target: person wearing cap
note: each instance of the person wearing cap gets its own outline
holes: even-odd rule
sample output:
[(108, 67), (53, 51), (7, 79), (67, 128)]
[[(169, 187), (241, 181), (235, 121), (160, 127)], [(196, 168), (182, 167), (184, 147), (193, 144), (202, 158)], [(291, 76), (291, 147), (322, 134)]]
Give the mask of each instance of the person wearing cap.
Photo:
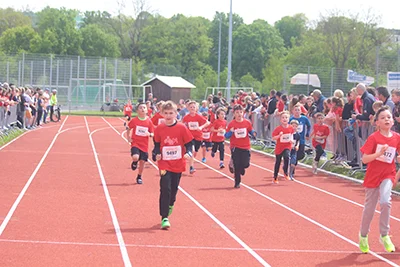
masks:
[(54, 106), (58, 105), (57, 104), (57, 90), (53, 89), (52, 92), (52, 94), (50, 98), (50, 120), (54, 122), (54, 120), (52, 118), (54, 111)]

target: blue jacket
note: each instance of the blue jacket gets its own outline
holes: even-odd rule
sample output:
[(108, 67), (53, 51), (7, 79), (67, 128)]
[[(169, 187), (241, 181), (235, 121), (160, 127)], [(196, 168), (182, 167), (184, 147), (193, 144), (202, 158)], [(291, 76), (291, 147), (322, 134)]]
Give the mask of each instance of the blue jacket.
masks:
[(305, 144), (305, 138), (308, 137), (309, 137), (311, 129), (311, 124), (309, 120), (306, 116), (302, 115), (301, 114), (300, 118), (296, 118), (293, 116), (292, 115), (289, 122), (293, 120), (297, 120), (299, 123), (299, 127), (298, 125), (297, 131), (300, 135), (300, 144)]

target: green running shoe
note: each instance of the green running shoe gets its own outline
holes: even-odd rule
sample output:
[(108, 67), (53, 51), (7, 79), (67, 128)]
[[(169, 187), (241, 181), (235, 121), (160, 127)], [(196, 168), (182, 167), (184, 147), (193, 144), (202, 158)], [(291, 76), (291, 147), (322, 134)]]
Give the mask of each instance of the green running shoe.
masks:
[(168, 216), (170, 216), (172, 214), (174, 206), (169, 206), (169, 211)]
[(361, 251), (362, 252), (364, 253), (368, 253), (369, 251), (368, 237), (362, 237), (360, 233), (359, 238), (359, 247)]
[(388, 236), (390, 235), (385, 235), (387, 236), (380, 237), (380, 241), (384, 246), (386, 251), (389, 252), (395, 252), (395, 247), (391, 240), (392, 239)]
[(164, 218), (163, 220), (162, 218), (161, 227), (163, 229), (168, 229), (170, 227), (170, 223), (168, 219), (169, 218)]

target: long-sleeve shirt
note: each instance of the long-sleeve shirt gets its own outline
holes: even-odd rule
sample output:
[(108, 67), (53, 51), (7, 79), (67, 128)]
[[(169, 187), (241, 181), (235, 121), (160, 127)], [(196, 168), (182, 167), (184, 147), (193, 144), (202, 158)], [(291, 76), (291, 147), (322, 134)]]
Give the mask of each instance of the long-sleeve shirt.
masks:
[(375, 99), (371, 94), (366, 91), (365, 91), (361, 97), (361, 98), (363, 102), (363, 113), (359, 115), (357, 115), (356, 119), (364, 121), (368, 121), (370, 119), (369, 117), (370, 115), (374, 115), (374, 112), (372, 106), (375, 101)]

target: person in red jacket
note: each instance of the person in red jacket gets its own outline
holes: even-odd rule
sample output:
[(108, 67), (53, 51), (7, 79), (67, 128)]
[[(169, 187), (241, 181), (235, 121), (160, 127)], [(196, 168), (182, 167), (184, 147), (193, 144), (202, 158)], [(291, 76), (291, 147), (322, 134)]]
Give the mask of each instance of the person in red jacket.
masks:
[(272, 139), (276, 141), (275, 153), (276, 159), (275, 163), (274, 172), (273, 183), (278, 184), (278, 175), (282, 158), (284, 160), (283, 164), (283, 168), (284, 174), (286, 180), (290, 180), (290, 177), (288, 176), (288, 172), (290, 153), (292, 146), (293, 135), (295, 131), (292, 126), (289, 125), (289, 121), (290, 113), (287, 111), (283, 111), (281, 115), (280, 121), (281, 125), (274, 129), (272, 135)]
[(225, 109), (223, 108), (219, 108), (216, 112), (217, 118), (212, 124), (211, 128), (212, 136), (212, 141), (213, 145), (212, 147), (211, 156), (214, 157), (218, 149), (219, 151), (220, 158), (220, 162), (219, 166), (221, 170), (222, 169), (225, 168), (224, 163), (224, 144), (226, 129), (227, 123), (225, 119)]
[(318, 165), (320, 158), (324, 153), (324, 150), (326, 146), (326, 142), (328, 137), (330, 133), (329, 127), (323, 123), (325, 117), (323, 113), (316, 113), (315, 116), (316, 122), (313, 127), (313, 131), (311, 135), (312, 140), (312, 144), (315, 149), (316, 153), (312, 166), (313, 166), (313, 173), (315, 174), (317, 173)]
[(244, 119), (244, 109), (242, 105), (238, 104), (233, 108), (234, 114), (234, 118), (227, 127), (229, 131), (225, 133), (225, 137), (230, 139), (230, 147), (232, 154), (231, 161), (229, 165), (230, 170), (235, 176), (235, 188), (240, 188), (241, 179), (241, 175), (245, 175), (245, 169), (250, 166), (250, 153), (251, 145), (249, 135), (256, 137), (256, 132), (253, 130), (252, 125), (247, 119)]
[(190, 159), (192, 156), (192, 143), (193, 137), (190, 131), (181, 123), (177, 121), (177, 105), (171, 101), (166, 101), (162, 107), (162, 113), (166, 123), (161, 124), (155, 129), (154, 140), (154, 144), (155, 144), (153, 153), (157, 162), (160, 174), (160, 190), (159, 207), (161, 218), (161, 229), (167, 229), (171, 226), (168, 218), (172, 213), (174, 206), (182, 173), (186, 168), (186, 159)]
[(148, 151), (149, 137), (152, 137), (154, 132), (154, 127), (152, 122), (147, 116), (147, 108), (145, 103), (138, 103), (137, 110), (138, 116), (130, 120), (127, 132), (128, 140), (131, 144), (131, 153), (132, 161), (131, 166), (132, 170), (136, 170), (139, 162), (139, 166), (138, 173), (136, 180), (138, 184), (142, 184), (142, 176), (145, 164), (148, 160)]
[(202, 132), (203, 128), (207, 127), (210, 123), (206, 118), (197, 113), (198, 109), (198, 103), (194, 101), (190, 101), (187, 105), (189, 112), (189, 114), (184, 117), (182, 121), (188, 128), (192, 134), (194, 139), (193, 143), (195, 152), (194, 150), (193, 156), (190, 160), (190, 174), (196, 173), (195, 172), (194, 163), (194, 159), (196, 156), (201, 146), (202, 140), (203, 142)]

